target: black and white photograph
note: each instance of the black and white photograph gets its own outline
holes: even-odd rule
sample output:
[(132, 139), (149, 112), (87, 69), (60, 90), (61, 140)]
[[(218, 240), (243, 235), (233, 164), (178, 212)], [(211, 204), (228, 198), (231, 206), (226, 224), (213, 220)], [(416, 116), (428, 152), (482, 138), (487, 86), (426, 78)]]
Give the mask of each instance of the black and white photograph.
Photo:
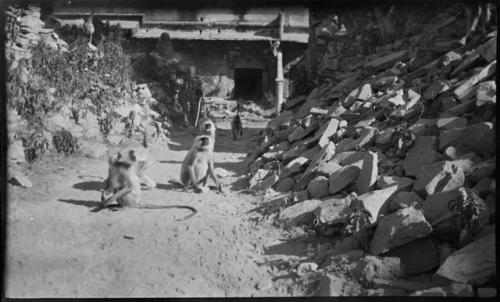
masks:
[(332, 0), (23, 0), (1, 2), (1, 30), (0, 163), (3, 286), (2, 299), (79, 298), (328, 297), (496, 297), (496, 80), (498, 7), (496, 1)]

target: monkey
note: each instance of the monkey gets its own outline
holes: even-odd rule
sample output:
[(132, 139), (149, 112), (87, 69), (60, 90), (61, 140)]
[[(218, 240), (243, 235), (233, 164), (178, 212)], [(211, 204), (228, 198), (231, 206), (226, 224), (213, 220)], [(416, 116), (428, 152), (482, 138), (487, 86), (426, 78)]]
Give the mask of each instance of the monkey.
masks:
[(212, 138), (208, 135), (200, 135), (195, 137), (193, 145), (182, 163), (180, 177), (181, 181), (184, 186), (184, 191), (187, 191), (192, 185), (196, 193), (202, 192), (202, 188), (199, 186), (205, 187), (209, 176), (211, 176), (216, 185), (218, 194), (222, 192), (222, 187), (214, 171)]
[[(211, 148), (212, 152), (215, 144), (215, 135), (216, 129), (215, 124), (212, 119), (208, 116), (208, 110), (206, 107), (205, 101), (203, 97), (201, 97), (198, 106), (198, 112), (197, 119), (194, 126), (198, 128), (198, 133), (201, 135), (205, 134), (211, 136), (212, 140)], [(200, 119), (198, 119), (201, 113), (203, 117)], [(199, 111), (201, 110), (202, 112)]]
[[(109, 157), (108, 162), (109, 162), (108, 177), (105, 181), (102, 190), (101, 203), (93, 212), (109, 207), (112, 203), (116, 201), (118, 205), (124, 208), (164, 209), (179, 208), (184, 209), (188, 209), (193, 213), (183, 218), (185, 219), (190, 218), (198, 212), (194, 207), (182, 205), (171, 205), (165, 206), (148, 204), (141, 201), (141, 189), (139, 179), (139, 177), (136, 172), (138, 162), (135, 149), (131, 149), (126, 152), (119, 152)], [(106, 200), (105, 195), (110, 193), (114, 194)]]
[(242, 136), (243, 135), (243, 131), (242, 122), (240, 116), (239, 117), (240, 104), (237, 104), (237, 113), (235, 117), (231, 123), (232, 129), (233, 139), (236, 140), (238, 135)]
[(147, 189), (152, 189), (156, 187), (156, 183), (146, 174), (146, 172), (153, 161), (152, 157), (149, 152), (148, 148), (147, 133), (146, 128), (144, 128), (142, 146), (130, 146), (123, 149), (118, 152), (120, 158), (126, 158), (130, 152), (130, 151), (134, 151), (134, 155), (136, 159), (136, 163), (134, 166), (136, 170), (135, 172), (139, 178), (145, 185)]

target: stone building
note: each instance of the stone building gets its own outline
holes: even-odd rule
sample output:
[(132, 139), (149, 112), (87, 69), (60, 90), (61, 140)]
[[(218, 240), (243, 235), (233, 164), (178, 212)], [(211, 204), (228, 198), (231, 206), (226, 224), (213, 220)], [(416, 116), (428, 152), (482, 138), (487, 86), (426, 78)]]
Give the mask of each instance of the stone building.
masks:
[[(102, 21), (117, 24), (129, 32), (132, 45), (145, 51), (156, 50), (161, 35), (167, 33), (172, 46), (163, 47), (164, 51), (172, 51), (181, 56), (183, 63), (189, 65), (192, 73), (200, 77), (203, 84), (203, 92), (205, 96), (211, 96), (249, 99), (258, 100), (274, 98), (277, 63), (271, 47), (273, 41), (281, 38), (280, 46), (283, 56), (283, 66), (292, 63), (303, 54), (307, 46), (309, 34), (309, 9), (303, 4), (291, 4), (279, 0), (267, 1), (264, 6), (263, 1), (228, 1), (148, 1), (128, 0), (117, 2), (53, 0), (46, 6), (61, 24), (70, 24), (81, 25), (85, 17), (93, 11)], [(289, 81), (285, 78), (284, 98), (288, 95)], [(280, 22), (283, 28), (280, 36)]]

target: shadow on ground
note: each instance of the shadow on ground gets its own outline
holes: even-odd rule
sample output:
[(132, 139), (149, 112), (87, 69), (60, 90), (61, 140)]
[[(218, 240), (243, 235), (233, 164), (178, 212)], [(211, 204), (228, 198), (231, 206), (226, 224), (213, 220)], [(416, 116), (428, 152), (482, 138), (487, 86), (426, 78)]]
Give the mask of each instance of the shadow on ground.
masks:
[(74, 188), (85, 191), (99, 191), (102, 187), (102, 181), (84, 181), (86, 182), (82, 182), (74, 184), (73, 187)]
[(99, 206), (102, 204), (98, 201), (88, 200), (84, 200), (66, 199), (58, 199), (58, 201), (75, 205), (88, 207), (89, 208), (94, 208)]

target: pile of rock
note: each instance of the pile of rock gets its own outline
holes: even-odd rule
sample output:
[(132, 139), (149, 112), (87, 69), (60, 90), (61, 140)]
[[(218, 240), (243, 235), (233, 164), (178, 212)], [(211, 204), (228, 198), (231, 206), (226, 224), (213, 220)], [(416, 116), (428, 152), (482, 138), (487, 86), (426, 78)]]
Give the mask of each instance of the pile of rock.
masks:
[[(485, 289), (495, 277), (495, 164), (496, 46), (497, 30), (474, 37), (465, 45), (441, 43), (437, 56), (419, 60), (410, 45), (429, 31), (398, 40), (365, 59), (356, 56), (341, 59), (350, 62), (348, 69), (335, 72), (336, 81), (327, 78), (307, 96), (299, 96), (287, 101), (285, 110), (267, 125), (275, 134), (265, 138), (259, 149), (249, 154), (250, 189), (254, 191), (276, 190), (285, 194), (272, 200), (273, 209), (281, 208), (278, 219), (286, 225), (312, 224), (323, 237), (338, 233), (331, 230), (341, 230), (345, 236), (330, 253), (327, 260), (318, 263), (323, 271), (324, 286), (336, 290), (320, 290), (322, 295), (344, 295), (338, 285), (338, 275), (329, 272), (329, 268), (344, 266), (366, 290), (361, 294), (466, 295), (486, 295), (495, 289)], [(434, 27), (454, 26), (458, 19), (450, 10), (438, 16)], [(346, 253), (350, 254), (348, 264), (342, 264), (338, 261)], [(419, 283), (408, 277), (420, 276)]]

